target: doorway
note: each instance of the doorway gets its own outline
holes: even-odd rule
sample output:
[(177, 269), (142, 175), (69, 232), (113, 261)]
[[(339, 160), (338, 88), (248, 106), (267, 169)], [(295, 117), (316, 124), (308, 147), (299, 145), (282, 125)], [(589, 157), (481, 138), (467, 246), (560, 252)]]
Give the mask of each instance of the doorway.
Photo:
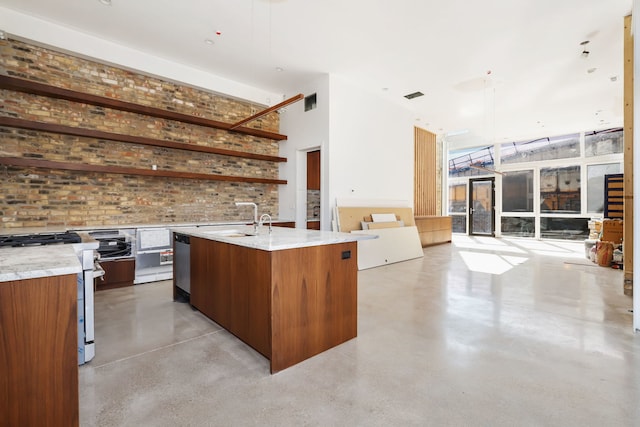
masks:
[(306, 205), (306, 228), (311, 229), (320, 230), (320, 220), (321, 208), (320, 204), (321, 176), (321, 150), (314, 150), (307, 152), (307, 164), (306, 168), (307, 174)]
[(494, 236), (495, 232), (495, 178), (480, 178), (469, 180), (469, 234), (473, 235)]

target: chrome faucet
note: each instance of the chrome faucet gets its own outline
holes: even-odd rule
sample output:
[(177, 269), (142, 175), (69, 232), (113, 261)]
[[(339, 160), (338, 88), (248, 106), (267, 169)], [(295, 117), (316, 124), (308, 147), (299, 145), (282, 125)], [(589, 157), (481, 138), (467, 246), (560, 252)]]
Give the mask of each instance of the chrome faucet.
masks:
[(258, 227), (258, 208), (256, 203), (250, 202), (235, 202), (236, 207), (237, 206), (253, 206), (254, 214), (254, 218), (253, 223), (254, 231), (257, 235)]
[(265, 213), (266, 214), (261, 215), (258, 225), (258, 227), (261, 227), (264, 223), (265, 219), (268, 219), (269, 223), (269, 234), (273, 233), (272, 232), (272, 219), (270, 215)]

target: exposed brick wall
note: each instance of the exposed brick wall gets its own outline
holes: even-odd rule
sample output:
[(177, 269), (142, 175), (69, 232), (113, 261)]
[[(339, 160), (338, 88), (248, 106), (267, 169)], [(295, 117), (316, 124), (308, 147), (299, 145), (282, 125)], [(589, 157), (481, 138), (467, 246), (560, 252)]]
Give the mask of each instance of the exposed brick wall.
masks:
[[(255, 201), (262, 212), (278, 214), (278, 185), (166, 178), (86, 172), (71, 172), (38, 168), (0, 167), (2, 182), (0, 193), (0, 228), (46, 226), (80, 226), (248, 219), (251, 215), (234, 207), (233, 201)], [(224, 96), (106, 65), (14, 40), (0, 41), (0, 73), (77, 91), (231, 123), (252, 115), (262, 108)], [(160, 170), (166, 170), (278, 179), (278, 163), (233, 157), (0, 127), (0, 156), (24, 157), (57, 161), (150, 169), (153, 164)], [(0, 115), (38, 121), (234, 150), (278, 156), (278, 142), (272, 140), (56, 99), (0, 90)], [(272, 113), (246, 125), (255, 128), (278, 133), (279, 121), (278, 113)]]

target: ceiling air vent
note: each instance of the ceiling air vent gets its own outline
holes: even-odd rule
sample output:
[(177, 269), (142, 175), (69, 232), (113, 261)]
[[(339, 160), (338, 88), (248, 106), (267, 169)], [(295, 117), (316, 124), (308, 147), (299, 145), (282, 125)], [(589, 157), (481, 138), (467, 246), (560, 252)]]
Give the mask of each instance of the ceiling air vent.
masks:
[(413, 99), (424, 95), (422, 92), (418, 91), (417, 92), (411, 93), (404, 96), (405, 98), (409, 99)]

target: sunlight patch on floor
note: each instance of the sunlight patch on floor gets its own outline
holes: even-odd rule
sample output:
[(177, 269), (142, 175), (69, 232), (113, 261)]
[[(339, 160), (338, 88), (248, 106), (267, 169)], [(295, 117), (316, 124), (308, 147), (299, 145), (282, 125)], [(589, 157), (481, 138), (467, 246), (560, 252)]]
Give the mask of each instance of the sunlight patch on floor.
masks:
[(495, 238), (487, 237), (482, 238), (465, 236), (457, 236), (451, 241), (457, 248), (473, 250), (482, 250), (496, 252), (507, 252), (521, 254), (525, 254), (526, 250), (510, 244), (509, 243)]
[(527, 261), (528, 257), (504, 256), (505, 255), (492, 254), (464, 251), (460, 251), (459, 253), (467, 268), (471, 271), (496, 275), (500, 275), (508, 271), (514, 267)]

